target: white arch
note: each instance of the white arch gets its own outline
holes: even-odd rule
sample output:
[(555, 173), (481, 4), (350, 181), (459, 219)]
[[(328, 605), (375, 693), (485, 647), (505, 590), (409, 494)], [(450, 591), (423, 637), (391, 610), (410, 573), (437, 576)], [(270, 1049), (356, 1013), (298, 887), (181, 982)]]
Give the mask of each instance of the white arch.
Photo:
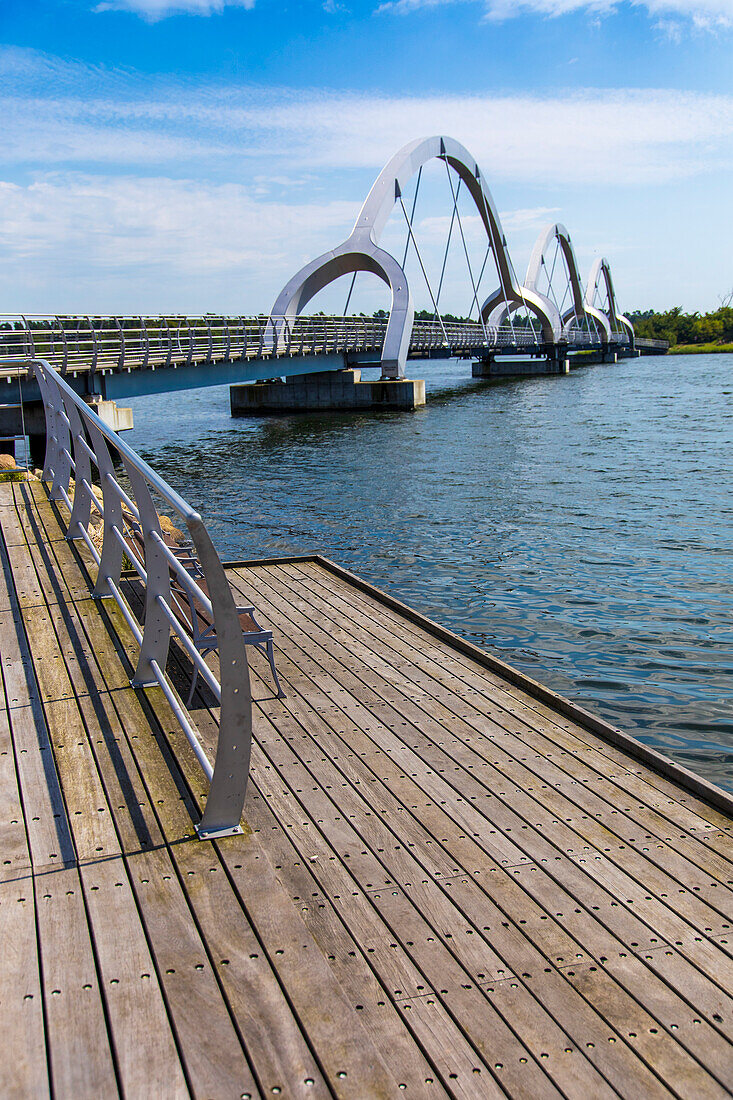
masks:
[(553, 240), (557, 241), (562, 251), (566, 266), (572, 295), (572, 305), (562, 316), (563, 329), (565, 333), (574, 317), (581, 318), (585, 316), (598, 327), (603, 340), (607, 341), (610, 336), (610, 328), (606, 315), (586, 302), (573, 245), (566, 227), (561, 223), (554, 223), (546, 227), (539, 235), (530, 258), (525, 279), (525, 287), (540, 294), (537, 286), (541, 273), (545, 255)]
[(598, 257), (591, 268), (585, 295), (585, 309), (592, 306), (602, 278), (605, 284), (608, 306), (608, 311), (605, 315), (609, 325), (609, 333), (618, 329), (616, 325), (621, 325), (627, 333), (633, 349), (635, 336), (633, 326), (629, 320), (618, 311), (609, 262), (603, 257)]
[(493, 249), (499, 277), (501, 300), (528, 306), (541, 321), (545, 341), (554, 342), (561, 333), (561, 322), (554, 307), (548, 311), (546, 302), (537, 293), (520, 287), (516, 280), (496, 208), (476, 162), (462, 145), (450, 138), (438, 136), (416, 140), (406, 145), (390, 160), (373, 185), (347, 240), (337, 248), (319, 257), (301, 269), (284, 287), (274, 304), (271, 315), (276, 328), (282, 323), (279, 319), (293, 320), (318, 291), (343, 274), (360, 271), (368, 271), (376, 274), (389, 284), (392, 294), (392, 305), (382, 353), (383, 377), (403, 377), (414, 317), (414, 307), (404, 271), (396, 259), (379, 246), (379, 239), (390, 214), (413, 176), (431, 159), (442, 158), (457, 172), (473, 199)]

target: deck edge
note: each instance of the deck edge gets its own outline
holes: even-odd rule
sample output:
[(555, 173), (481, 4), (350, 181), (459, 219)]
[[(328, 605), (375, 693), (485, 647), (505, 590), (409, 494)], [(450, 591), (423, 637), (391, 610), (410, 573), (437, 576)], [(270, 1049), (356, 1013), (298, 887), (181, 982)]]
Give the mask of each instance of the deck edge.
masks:
[(733, 795), (620, 729), (477, 646), (322, 554), (313, 553), (222, 562), (225, 569), (307, 562), (317, 563), (333, 574), (340, 577), (378, 601), (489, 669), (542, 702), (550, 705), (560, 713), (584, 726), (592, 733), (651, 767), (655, 771), (733, 818)]

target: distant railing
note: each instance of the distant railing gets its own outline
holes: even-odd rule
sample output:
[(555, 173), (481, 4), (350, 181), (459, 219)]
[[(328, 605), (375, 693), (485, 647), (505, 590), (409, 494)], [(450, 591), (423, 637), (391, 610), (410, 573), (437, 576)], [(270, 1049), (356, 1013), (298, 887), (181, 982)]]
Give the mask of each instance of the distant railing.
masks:
[[(96, 566), (95, 598), (114, 598), (140, 649), (132, 684), (141, 687), (157, 685), (161, 688), (210, 783), (206, 806), (196, 829), (201, 839), (238, 832), (248, 778), (252, 733), (251, 698), (248, 663), (238, 615), (225, 572), (201, 517), (80, 399), (47, 361), (35, 359), (24, 364), (35, 373), (43, 397), (47, 436), (43, 481), (50, 483), (50, 499), (63, 501), (69, 511), (67, 539), (83, 541)], [(165, 671), (173, 632), (220, 705), (218, 744), (213, 766)], [(190, 595), (212, 620), (219, 647), (221, 681), (217, 679), (192, 642), (170, 588), (173, 583)], [(187, 560), (195, 553), (205, 578), (205, 592), (184, 565), (186, 558), (164, 538), (153, 494), (184, 523), (192, 543)], [(129, 558), (145, 589), (144, 614), (139, 620), (119, 588), (124, 554)], [(114, 473), (113, 454), (119, 458), (132, 490), (128, 493)], [(101, 518), (102, 538), (94, 541), (91, 521), (93, 511)], [(136, 540), (144, 545), (144, 562), (130, 549)], [(69, 483), (72, 475), (75, 483), (72, 496)]]
[[(299, 316), (295, 318), (273, 317), (69, 317), (0, 317), (0, 361), (7, 357), (45, 359), (62, 374), (86, 372), (118, 372), (340, 353), (381, 353), (387, 328), (387, 318)], [(541, 333), (524, 323), (485, 326), (476, 322), (448, 322), (436, 320), (414, 322), (409, 352), (414, 357), (430, 352), (461, 355), (485, 348), (526, 347), (542, 343)], [(600, 344), (599, 334), (572, 328), (563, 338), (574, 346)], [(623, 342), (623, 334), (613, 333), (611, 342)]]

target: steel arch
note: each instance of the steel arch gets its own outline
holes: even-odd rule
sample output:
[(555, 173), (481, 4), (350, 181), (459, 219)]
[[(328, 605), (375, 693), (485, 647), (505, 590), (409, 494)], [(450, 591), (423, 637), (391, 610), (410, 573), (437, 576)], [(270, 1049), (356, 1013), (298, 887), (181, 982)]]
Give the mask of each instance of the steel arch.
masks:
[(617, 330), (617, 325), (621, 325), (626, 331), (630, 340), (630, 346), (634, 348), (634, 331), (633, 326), (626, 316), (618, 311), (610, 266), (606, 258), (600, 257), (595, 260), (591, 269), (585, 294), (585, 302), (586, 308), (591, 307), (602, 278), (605, 285), (609, 309), (606, 315), (609, 326), (609, 333)]
[(606, 315), (586, 302), (574, 249), (567, 229), (561, 222), (547, 225), (541, 232), (531, 254), (525, 279), (525, 287), (539, 293), (538, 284), (546, 252), (552, 241), (557, 240), (565, 261), (572, 295), (572, 306), (562, 316), (563, 332), (566, 336), (573, 317), (585, 316), (596, 323), (605, 342), (610, 336), (610, 328)]
[[(437, 136), (413, 140), (396, 153), (381, 172), (368, 194), (350, 235), (341, 245), (304, 266), (285, 286), (276, 300), (271, 315), (276, 331), (295, 318), (316, 293), (342, 275), (362, 271), (374, 272), (391, 287), (392, 304), (382, 352), (383, 378), (403, 377), (414, 317), (412, 297), (403, 268), (395, 258), (379, 246), (379, 239), (390, 214), (413, 176), (429, 161), (436, 158), (444, 159), (462, 179), (476, 206), (494, 253), (500, 284), (497, 294), (501, 301), (530, 308), (541, 323), (545, 342), (554, 343), (561, 335), (562, 323), (556, 309), (534, 291), (520, 286), (516, 279), (496, 207), (477, 163), (463, 145), (448, 137)], [(492, 296), (482, 308), (482, 316), (487, 317)]]

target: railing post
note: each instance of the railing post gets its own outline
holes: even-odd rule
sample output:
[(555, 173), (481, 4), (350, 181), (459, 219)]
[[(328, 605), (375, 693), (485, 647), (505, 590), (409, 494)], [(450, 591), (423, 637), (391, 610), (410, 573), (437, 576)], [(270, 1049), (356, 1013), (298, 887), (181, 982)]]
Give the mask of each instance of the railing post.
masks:
[(63, 320), (58, 316), (56, 316), (55, 320), (58, 324), (60, 335), (61, 335), (62, 353), (63, 358), (61, 371), (62, 375), (66, 375), (68, 368), (68, 341), (66, 331), (64, 327)]
[(141, 338), (143, 345), (143, 354), (141, 364), (141, 369), (145, 369), (148, 367), (150, 354), (150, 345), (149, 336), (147, 328), (146, 318), (140, 317), (141, 333)]
[(124, 366), (125, 354), (125, 340), (123, 324), (120, 318), (115, 317), (114, 319), (115, 326), (117, 330), (120, 344), (117, 365), (118, 369), (122, 370)]
[(75, 486), (73, 504), (66, 537), (69, 540), (80, 539), (79, 526), (88, 529), (91, 516), (91, 492), (87, 485), (92, 485), (92, 472), (89, 454), (79, 441), (85, 439), (84, 429), (80, 415), (75, 405), (71, 402), (63, 401), (69, 420), (72, 439), (75, 468)]
[(187, 319), (188, 349), (186, 364), (189, 366), (192, 365), (194, 357), (194, 334), (190, 320)]
[(144, 625), (143, 635), (137, 667), (131, 682), (134, 687), (150, 686), (158, 682), (152, 663), (156, 663), (164, 671), (167, 660), (170, 638), (170, 622), (161, 607), (160, 598), (167, 604), (171, 604), (170, 567), (167, 559), (160, 549), (160, 544), (153, 536), (162, 538), (159, 518), (145, 478), (123, 457), (123, 463), (132, 487), (144, 540), (145, 569), (146, 573)]
[(219, 643), (221, 702), (218, 739), (214, 769), (204, 813), (196, 829), (201, 839), (238, 832), (247, 788), (252, 740), (252, 708), (248, 661), (232, 593), (223, 567), (201, 518), (187, 521), (187, 526), (205, 575), (214, 615), (216, 635)]
[(63, 499), (62, 489), (68, 491), (71, 470), (71, 463), (66, 451), (70, 451), (71, 442), (69, 428), (62, 414), (63, 406), (60, 389), (52, 376), (47, 374), (40, 362), (36, 361), (32, 363), (43, 399), (46, 428), (46, 448), (42, 481), (51, 483), (50, 497), (54, 500)]
[(100, 561), (96, 581), (91, 595), (95, 598), (115, 597), (109, 582), (117, 584), (121, 572), (123, 552), (122, 547), (114, 534), (113, 527), (123, 528), (123, 517), (120, 499), (115, 492), (107, 489), (107, 480), (114, 480), (114, 468), (106, 441), (100, 430), (93, 422), (89, 421), (87, 425), (98, 468), (102, 493), (103, 529), (103, 538)]

